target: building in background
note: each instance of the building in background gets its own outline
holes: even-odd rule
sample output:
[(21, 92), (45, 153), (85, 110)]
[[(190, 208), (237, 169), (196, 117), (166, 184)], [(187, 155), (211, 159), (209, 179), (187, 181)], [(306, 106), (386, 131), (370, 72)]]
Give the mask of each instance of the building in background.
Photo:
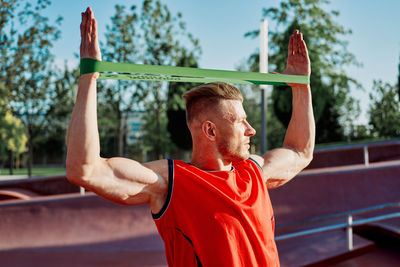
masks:
[(126, 122), (127, 124), (126, 131), (127, 129), (126, 136), (126, 144), (128, 145), (132, 145), (136, 143), (142, 135), (142, 127), (145, 123), (144, 118), (145, 111), (133, 111), (128, 114), (128, 117)]

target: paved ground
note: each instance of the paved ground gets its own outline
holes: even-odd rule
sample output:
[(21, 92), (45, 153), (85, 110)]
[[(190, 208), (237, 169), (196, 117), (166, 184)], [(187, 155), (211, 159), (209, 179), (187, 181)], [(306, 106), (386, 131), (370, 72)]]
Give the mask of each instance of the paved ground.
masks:
[(0, 181), (15, 180), (20, 179), (24, 179), (29, 177), (26, 175), (0, 175)]
[[(35, 198), (31, 200), (11, 201), (0, 203), (0, 266), (12, 266), (160, 266), (166, 266), (162, 242), (152, 221), (149, 208), (145, 206), (128, 207), (116, 205), (91, 194), (80, 196), (76, 194), (68, 194)], [(330, 168), (323, 171), (313, 170), (306, 171), (294, 180), (283, 187), (270, 192), (274, 207), (277, 226), (276, 231), (278, 235), (301, 229), (301, 227), (283, 228), (281, 226), (294, 221), (389, 202), (399, 201), (400, 179), (400, 161), (383, 164), (371, 165), (367, 168), (361, 166)], [(278, 243), (282, 266), (297, 266), (301, 258), (305, 264), (311, 264), (317, 259), (322, 259), (345, 253), (345, 235), (332, 232), (326, 235), (310, 237)], [(400, 263), (397, 257), (391, 258), (386, 250), (355, 259), (355, 264), (371, 261), (370, 257), (386, 257), (389, 262)], [(371, 243), (356, 236), (356, 247), (371, 249)], [(399, 229), (400, 225), (392, 222), (390, 226)], [(345, 266), (356, 266), (351, 262), (347, 262)]]

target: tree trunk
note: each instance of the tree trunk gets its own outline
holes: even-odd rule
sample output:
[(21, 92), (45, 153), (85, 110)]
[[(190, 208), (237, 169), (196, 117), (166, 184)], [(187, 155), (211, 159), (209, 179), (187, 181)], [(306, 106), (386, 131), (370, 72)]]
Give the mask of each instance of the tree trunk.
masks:
[(122, 117), (123, 116), (119, 116), (118, 122), (119, 120), (118, 131), (118, 156), (123, 157), (124, 151), (124, 139), (123, 141), (124, 133), (124, 123)]
[(158, 159), (162, 159), (161, 142), (162, 140), (161, 125), (160, 119), (161, 121), (160, 114), (160, 110), (159, 105), (157, 105), (156, 114), (156, 122), (157, 136), (156, 151)]
[(162, 159), (162, 147), (161, 143), (162, 141), (161, 122), (161, 104), (159, 92), (159, 88), (156, 88), (155, 92), (156, 116), (156, 129), (157, 133), (156, 134), (156, 145), (155, 149), (157, 159)]
[(13, 164), (14, 166), (13, 161), (13, 151), (11, 150), (9, 150), (9, 174), (12, 175), (13, 175), (13, 169), (14, 167)]
[(33, 150), (32, 133), (32, 127), (30, 123), (29, 122), (28, 129), (28, 151), (29, 149), (28, 164), (27, 168), (28, 170), (28, 177), (30, 178), (32, 176), (32, 172), (33, 154)]
[(17, 153), (15, 163), (14, 165), (16, 170), (19, 169), (20, 169), (21, 162), (20, 155), (21, 154)]
[(398, 99), (400, 102), (400, 63), (399, 65), (399, 69), (398, 84)]
[[(121, 104), (122, 100), (120, 99), (119, 99), (116, 104), (115, 108), (116, 110), (118, 123), (117, 128), (117, 154), (119, 157), (123, 157), (123, 144), (124, 146), (123, 139), (123, 122), (122, 117)], [(118, 81), (119, 87), (121, 90), (121, 86), (119, 82)]]

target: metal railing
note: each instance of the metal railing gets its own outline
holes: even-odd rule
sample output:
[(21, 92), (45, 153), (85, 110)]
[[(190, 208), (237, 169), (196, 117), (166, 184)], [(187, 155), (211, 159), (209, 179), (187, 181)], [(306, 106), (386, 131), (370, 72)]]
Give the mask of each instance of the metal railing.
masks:
[(360, 209), (339, 213), (328, 215), (326, 216), (313, 218), (292, 223), (283, 225), (281, 228), (297, 226), (304, 225), (312, 223), (325, 221), (330, 220), (341, 217), (347, 217), (347, 221), (344, 223), (339, 223), (296, 232), (291, 233), (278, 236), (274, 237), (276, 241), (290, 239), (303, 236), (319, 233), (340, 229), (346, 229), (347, 235), (347, 245), (349, 252), (354, 248), (353, 239), (353, 227), (384, 220), (396, 218), (400, 218), (400, 212), (394, 212), (372, 217), (354, 220), (354, 216), (363, 213), (375, 211), (390, 208), (400, 207), (400, 202), (394, 202), (396, 203), (391, 203)]
[(369, 152), (369, 148), (374, 148), (382, 146), (395, 145), (396, 145), (400, 144), (400, 139), (394, 139), (390, 140), (387, 140), (370, 142), (366, 143), (354, 144), (347, 144), (343, 145), (331, 146), (323, 148), (316, 148), (315, 151), (317, 152), (321, 151), (334, 150), (353, 149), (358, 148), (362, 148), (363, 150), (363, 161), (365, 166), (369, 166), (370, 162)]

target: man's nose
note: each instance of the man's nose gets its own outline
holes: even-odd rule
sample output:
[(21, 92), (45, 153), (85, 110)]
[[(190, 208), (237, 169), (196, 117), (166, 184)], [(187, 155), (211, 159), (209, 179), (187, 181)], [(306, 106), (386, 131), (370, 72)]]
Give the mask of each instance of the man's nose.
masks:
[(247, 122), (247, 125), (246, 136), (254, 136), (256, 134), (256, 130)]

